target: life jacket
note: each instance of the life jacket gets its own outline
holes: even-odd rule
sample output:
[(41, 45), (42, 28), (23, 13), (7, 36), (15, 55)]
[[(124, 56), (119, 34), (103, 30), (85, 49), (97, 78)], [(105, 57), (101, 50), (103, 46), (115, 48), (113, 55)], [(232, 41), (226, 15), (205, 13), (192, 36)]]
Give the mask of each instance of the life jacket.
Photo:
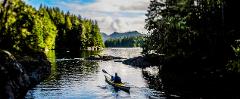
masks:
[(121, 78), (119, 76), (115, 76), (114, 79), (114, 83), (121, 83)]

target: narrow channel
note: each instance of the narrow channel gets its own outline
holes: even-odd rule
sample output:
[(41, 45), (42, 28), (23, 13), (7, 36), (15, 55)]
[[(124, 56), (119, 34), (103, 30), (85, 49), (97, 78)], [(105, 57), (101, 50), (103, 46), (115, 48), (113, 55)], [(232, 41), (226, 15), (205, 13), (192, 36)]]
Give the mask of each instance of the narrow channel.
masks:
[[(157, 75), (158, 73), (157, 69), (153, 69), (149, 68), (143, 70), (143, 69), (126, 65), (121, 62), (115, 60), (105, 61), (82, 60), (81, 57), (77, 57), (67, 58), (63, 57), (59, 58), (56, 56), (56, 68), (55, 72), (52, 72), (51, 76), (30, 90), (28, 92), (25, 98), (28, 99), (32, 98), (37, 99), (64, 99), (68, 98), (73, 99), (114, 99), (143, 99), (156, 98), (156, 99), (160, 98), (164, 98), (164, 92), (158, 91), (151, 87), (143, 74), (143, 71), (148, 71), (152, 75)], [(104, 69), (109, 73), (113, 75), (116, 71), (122, 79), (122, 81), (127, 83), (130, 87), (130, 93), (125, 92), (120, 90), (116, 92), (112, 87), (106, 83), (104, 76), (106, 74), (101, 71)], [(140, 48), (106, 48), (99, 54), (106, 55), (110, 55), (119, 57), (128, 58), (139, 56), (142, 49)], [(61, 55), (58, 53), (55, 55)], [(151, 68), (156, 68), (155, 66)]]

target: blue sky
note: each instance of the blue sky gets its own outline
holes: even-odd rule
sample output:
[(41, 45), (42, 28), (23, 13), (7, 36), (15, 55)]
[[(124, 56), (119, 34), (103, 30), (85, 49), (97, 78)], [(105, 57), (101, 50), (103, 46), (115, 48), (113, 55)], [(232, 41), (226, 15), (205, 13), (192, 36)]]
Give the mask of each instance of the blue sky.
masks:
[(145, 23), (144, 20), (146, 19), (145, 15), (147, 11), (146, 11), (149, 4), (150, 0), (24, 0), (26, 3), (31, 5), (37, 8), (42, 4), (48, 6), (54, 7), (58, 7), (66, 12), (66, 11), (70, 11), (72, 13), (83, 16), (83, 17), (88, 18), (94, 19), (98, 21), (99, 26), (101, 30), (101, 32), (104, 32), (108, 34), (115, 32), (124, 32), (136, 30), (143, 33), (146, 33), (146, 30), (144, 28)]
[(26, 2), (27, 3), (37, 8), (41, 5), (39, 4), (41, 4), (49, 6), (56, 6), (61, 8), (65, 8), (63, 7), (61, 7), (59, 3), (60, 2), (70, 3), (74, 3), (82, 5), (85, 5), (90, 4), (96, 2), (96, 0), (25, 0)]

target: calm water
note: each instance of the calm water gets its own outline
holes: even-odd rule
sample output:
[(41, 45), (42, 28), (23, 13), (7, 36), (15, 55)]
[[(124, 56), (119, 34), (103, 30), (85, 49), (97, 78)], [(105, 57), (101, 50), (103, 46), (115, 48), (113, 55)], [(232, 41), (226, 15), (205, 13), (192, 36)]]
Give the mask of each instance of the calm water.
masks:
[[(38, 99), (150, 99), (154, 99), (165, 98), (164, 93), (160, 91), (156, 91), (153, 86), (149, 85), (149, 82), (144, 75), (148, 74), (153, 75), (158, 74), (156, 67), (144, 69), (144, 70), (127, 65), (123, 64), (120, 62), (115, 62), (114, 60), (110, 61), (91, 61), (81, 60), (80, 56), (75, 55), (74, 57), (70, 58), (66, 58), (61, 56), (61, 58), (56, 57), (55, 69), (52, 69), (52, 73), (50, 77), (33, 88), (29, 90), (26, 96), (27, 99), (31, 98)], [(101, 70), (104, 69), (109, 73), (113, 75), (116, 71), (121, 78), (123, 82), (127, 82), (127, 83), (131, 88), (129, 93), (123, 92), (125, 91), (120, 91), (116, 92), (112, 87), (105, 82), (104, 75), (105, 75)], [(132, 57), (139, 56), (142, 49), (138, 48), (111, 48), (105, 49), (100, 53), (103, 55), (109, 55), (118, 56), (126, 58), (130, 58)]]

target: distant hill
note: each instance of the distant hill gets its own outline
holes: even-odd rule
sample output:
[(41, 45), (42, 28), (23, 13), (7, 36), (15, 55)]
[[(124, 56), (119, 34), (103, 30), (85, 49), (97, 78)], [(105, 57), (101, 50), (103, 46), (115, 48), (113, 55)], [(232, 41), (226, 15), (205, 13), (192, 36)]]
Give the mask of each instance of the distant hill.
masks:
[(123, 33), (115, 32), (110, 35), (110, 37), (114, 39), (114, 38), (118, 38), (131, 37), (142, 36), (144, 35), (136, 31), (132, 31)]
[(111, 37), (105, 33), (101, 33), (102, 37), (104, 42), (109, 38)]
[(108, 35), (105, 33), (101, 33), (103, 38), (104, 43), (106, 40), (111, 38), (112, 39), (116, 39), (128, 37), (133, 37), (144, 36), (144, 34), (142, 34), (136, 31), (130, 31), (128, 32), (123, 33), (117, 32), (115, 32), (110, 35)]

